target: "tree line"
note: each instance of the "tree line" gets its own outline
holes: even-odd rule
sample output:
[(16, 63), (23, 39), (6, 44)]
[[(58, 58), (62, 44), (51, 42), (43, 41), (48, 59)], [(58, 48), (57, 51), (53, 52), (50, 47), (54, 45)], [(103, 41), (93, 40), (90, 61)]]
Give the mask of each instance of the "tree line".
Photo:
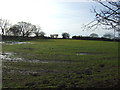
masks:
[(0, 23), (1, 35), (6, 36), (15, 36), (30, 37), (32, 35), (36, 36), (37, 38), (39, 36), (44, 37), (45, 33), (45, 32), (42, 31), (40, 26), (38, 25), (34, 25), (28, 22), (24, 22), (24, 21), (19, 22), (16, 24), (12, 25), (8, 20), (4, 19), (0, 19)]
[[(0, 25), (1, 35), (4, 36), (16, 36), (29, 37), (33, 35), (35, 37), (45, 37), (44, 34), (45, 36), (45, 32), (41, 31), (41, 27), (38, 25), (34, 25), (28, 22), (24, 22), (24, 21), (19, 22), (16, 24), (12, 25), (8, 20), (4, 19), (0, 19)], [(69, 38), (70, 36), (70, 34), (65, 32), (63, 34), (62, 32), (62, 37), (65, 38)]]
[(72, 36), (72, 39), (83, 40), (95, 40), (99, 41), (97, 40), (102, 41), (120, 41), (120, 39), (119, 38), (111, 39), (107, 37), (108, 38), (104, 37), (96, 37), (84, 36)]

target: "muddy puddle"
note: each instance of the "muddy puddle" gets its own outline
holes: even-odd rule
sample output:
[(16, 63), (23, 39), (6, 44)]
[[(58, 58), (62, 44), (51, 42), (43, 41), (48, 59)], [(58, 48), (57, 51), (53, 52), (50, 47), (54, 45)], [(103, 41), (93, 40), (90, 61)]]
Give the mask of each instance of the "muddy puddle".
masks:
[(7, 53), (0, 53), (0, 60), (1, 58), (3, 62), (8, 61), (14, 61), (12, 62), (22, 61), (24, 59), (13, 56), (17, 53), (5, 52)]
[(7, 44), (11, 45), (18, 44), (32, 44), (29, 42), (22, 42), (10, 41), (6, 41), (4, 42), (0, 42), (0, 44)]
[(0, 58), (1, 58), (3, 62), (9, 62), (7, 61), (12, 62), (24, 62), (37, 63), (69, 63), (76, 62), (78, 61), (64, 60), (28, 60), (23, 58), (17, 57), (16, 58), (17, 53), (9, 52), (2, 52), (4, 53), (0, 53)]

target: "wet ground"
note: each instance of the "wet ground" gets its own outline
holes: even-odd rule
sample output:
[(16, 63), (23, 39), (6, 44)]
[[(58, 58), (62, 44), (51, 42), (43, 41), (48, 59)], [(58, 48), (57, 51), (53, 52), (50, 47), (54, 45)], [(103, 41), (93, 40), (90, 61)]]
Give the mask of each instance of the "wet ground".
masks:
[(3, 62), (24, 62), (37, 63), (69, 63), (76, 62), (78, 61), (64, 60), (36, 60), (38, 59), (34, 60), (28, 60), (20, 57), (16, 57), (17, 53), (9, 52), (5, 52), (1, 53), (0, 51), (0, 58), (1, 58)]
[(23, 61), (23, 59), (21, 58), (15, 57), (16, 53), (8, 52), (4, 53), (6, 52), (2, 53), (0, 51), (0, 58), (1, 58), (3, 62), (8, 61), (16, 62), (19, 61)]
[(5, 44), (13, 45), (16, 44), (32, 44), (29, 42), (22, 42), (10, 41), (6, 41), (4, 42), (0, 42), (0, 43)]
[[(2, 60), (4, 64), (5, 61), (5, 63), (9, 62), (7, 63), (11, 62), (9, 63), (16, 62), (21, 62), (36, 63), (72, 63), (77, 61), (72, 60), (74, 61), (66, 60), (62, 61), (64, 60), (29, 60), (15, 56), (17, 55), (17, 53), (9, 52), (0, 52), (0, 57)], [(38, 71), (28, 70), (23, 68), (21, 69), (17, 67), (12, 67), (8, 65), (3, 65), (3, 72), (11, 74), (9, 73), (19, 73), (27, 75), (31, 75), (36, 76), (41, 74), (41, 72), (48, 72), (46, 70)]]
[[(24, 58), (18, 57), (17, 53), (11, 52), (0, 52), (0, 60), (1, 58), (3, 62), (22, 62), (37, 63), (72, 63), (77, 62), (79, 61), (71, 60), (29, 60)], [(41, 73), (39, 72), (29, 70), (21, 69), (20, 69), (16, 67), (13, 68), (12, 66), (12, 68), (4, 65), (3, 67), (3, 69), (4, 67), (3, 72), (12, 73), (17, 73), (28, 74), (37, 75)], [(5, 44), (13, 45), (16, 44), (30, 44), (30, 42), (17, 42), (7, 41), (5, 42), (0, 42), (0, 43)], [(78, 52), (74, 54), (78, 56), (79, 55), (95, 55), (99, 53), (82, 52)]]
[(76, 55), (96, 55), (101, 54), (103, 53), (98, 53), (86, 52), (77, 52)]

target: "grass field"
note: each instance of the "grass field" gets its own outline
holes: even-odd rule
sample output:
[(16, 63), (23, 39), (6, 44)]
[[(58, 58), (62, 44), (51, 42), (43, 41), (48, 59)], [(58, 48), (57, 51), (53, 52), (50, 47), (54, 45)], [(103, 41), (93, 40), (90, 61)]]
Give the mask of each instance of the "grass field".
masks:
[[(45, 63), (39, 62), (3, 62), (3, 88), (55, 88), (105, 88), (113, 88), (118, 87), (118, 79), (119, 81), (118, 70), (119, 66), (118, 65), (118, 59), (120, 59), (118, 55), (118, 42), (98, 41), (79, 40), (65, 39), (40, 39), (42, 40), (27, 41), (32, 43), (28, 44), (15, 44), (13, 45), (3, 44), (2, 47), (3, 52), (12, 52), (16, 53), (15, 57), (20, 57), (25, 59), (29, 61), (30, 60), (35, 60), (42, 61)], [(85, 55), (83, 55), (79, 53), (88, 53)]]

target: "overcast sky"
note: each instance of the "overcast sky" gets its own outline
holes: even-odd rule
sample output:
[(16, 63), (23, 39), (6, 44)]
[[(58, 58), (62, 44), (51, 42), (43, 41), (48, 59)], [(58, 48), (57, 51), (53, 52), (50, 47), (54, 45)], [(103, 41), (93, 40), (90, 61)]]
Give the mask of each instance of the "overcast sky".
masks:
[(59, 34), (60, 37), (63, 32), (67, 32), (70, 33), (71, 36), (76, 35), (89, 35), (94, 32), (101, 36), (103, 34), (108, 31), (104, 31), (102, 30), (90, 31), (82, 31), (82, 28), (81, 28), (83, 24), (87, 24), (88, 23), (94, 19), (94, 15), (91, 11), (92, 7), (94, 7), (101, 8), (101, 7), (98, 3), (94, 2), (91, 2), (91, 0), (0, 0), (0, 18), (7, 19), (13, 24), (18, 23), (16, 22), (22, 21), (29, 22), (35, 25), (40, 25), (42, 29), (46, 34), (46, 35), (55, 34)]

